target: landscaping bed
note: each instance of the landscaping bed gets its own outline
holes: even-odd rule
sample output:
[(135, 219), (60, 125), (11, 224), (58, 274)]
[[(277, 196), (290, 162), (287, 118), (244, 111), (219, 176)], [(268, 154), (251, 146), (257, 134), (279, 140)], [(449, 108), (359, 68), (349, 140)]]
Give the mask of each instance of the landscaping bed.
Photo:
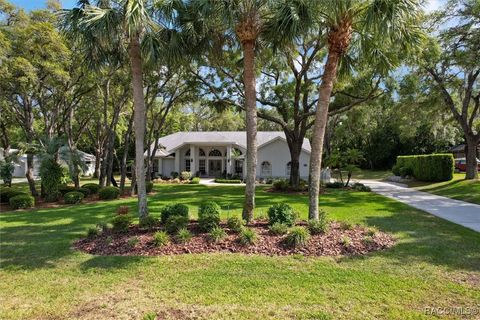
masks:
[[(391, 235), (378, 231), (373, 232), (369, 229), (358, 225), (346, 227), (338, 222), (331, 222), (328, 232), (311, 236), (307, 244), (303, 247), (293, 248), (287, 247), (284, 242), (285, 235), (273, 235), (269, 230), (267, 221), (256, 221), (248, 226), (258, 235), (256, 243), (249, 245), (241, 245), (238, 240), (238, 234), (221, 225), (227, 231), (227, 235), (223, 240), (216, 242), (211, 241), (208, 234), (200, 231), (196, 222), (191, 222), (187, 227), (193, 236), (188, 243), (176, 243), (174, 236), (169, 243), (163, 246), (154, 246), (153, 235), (159, 228), (149, 230), (143, 229), (136, 225), (131, 225), (127, 233), (116, 233), (109, 229), (95, 236), (82, 239), (75, 242), (74, 247), (79, 250), (96, 255), (136, 255), (140, 256), (161, 255), (170, 255), (219, 252), (270, 255), (284, 255), (301, 254), (307, 256), (363, 255), (373, 251), (383, 250), (394, 245), (395, 241)], [(306, 223), (298, 223), (303, 226)]]

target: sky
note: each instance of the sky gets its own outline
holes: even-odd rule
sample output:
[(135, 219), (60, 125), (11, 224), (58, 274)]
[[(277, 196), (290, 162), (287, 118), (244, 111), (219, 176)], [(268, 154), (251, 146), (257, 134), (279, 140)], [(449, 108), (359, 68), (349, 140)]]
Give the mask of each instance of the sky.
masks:
[[(9, 1), (19, 7), (21, 7), (27, 10), (37, 9), (45, 7), (46, 0), (11, 0)], [(437, 9), (447, 1), (445, 0), (426, 0), (425, 9), (428, 13)], [(60, 0), (64, 8), (70, 8), (76, 5), (77, 0)]]

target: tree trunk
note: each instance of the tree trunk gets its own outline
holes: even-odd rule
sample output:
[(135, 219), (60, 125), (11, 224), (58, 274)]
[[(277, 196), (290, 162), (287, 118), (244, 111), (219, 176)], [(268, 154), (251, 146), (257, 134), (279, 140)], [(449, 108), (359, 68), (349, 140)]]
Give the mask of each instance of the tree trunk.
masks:
[(293, 135), (291, 140), (287, 138), (291, 158), (290, 167), (290, 184), (294, 189), (298, 189), (300, 182), (300, 164), (299, 160), (303, 143), (303, 136), (301, 139), (297, 139), (295, 135)]
[(323, 75), (321, 84), (319, 88), (319, 98), (316, 111), (312, 139), (312, 147), (310, 159), (309, 178), (309, 219), (318, 220), (319, 216), (318, 205), (319, 207), (319, 196), (321, 164), (322, 158), (325, 131), (328, 119), (328, 111), (331, 94), (336, 77), (339, 56), (339, 52), (331, 51), (328, 55)]
[(466, 156), (466, 174), (465, 179), (478, 179), (478, 166), (476, 158), (476, 152), (477, 146), (479, 142), (479, 139), (475, 139), (474, 137), (468, 137), (467, 135), (466, 140), (466, 146), (465, 150)]
[(246, 161), (247, 171), (245, 195), (245, 201), (242, 216), (246, 221), (252, 221), (255, 205), (255, 184), (256, 176), (257, 154), (257, 121), (255, 75), (255, 64), (254, 41), (247, 41), (243, 43), (244, 59), (244, 73), (243, 78), (245, 89), (246, 128), (247, 140)]
[(34, 155), (31, 153), (27, 153), (27, 168), (26, 177), (28, 181), (30, 191), (32, 195), (33, 196), (37, 196), (38, 194), (37, 190), (36, 190), (34, 178), (33, 173), (34, 159)]
[(124, 147), (120, 168), (120, 172), (121, 176), (120, 181), (120, 186), (121, 194), (123, 194), (124, 193), (126, 177), (127, 169), (127, 162), (129, 149), (131, 132), (132, 132), (133, 122), (133, 114), (130, 118), (127, 131), (125, 134), (124, 138), (123, 149)]
[(144, 144), (146, 121), (146, 113), (143, 89), (143, 84), (142, 61), (141, 53), (138, 34), (131, 36), (130, 42), (129, 53), (131, 66), (134, 110), (135, 143), (136, 180), (138, 203), (138, 213), (140, 219), (145, 218), (148, 214), (147, 200), (145, 180), (144, 151)]

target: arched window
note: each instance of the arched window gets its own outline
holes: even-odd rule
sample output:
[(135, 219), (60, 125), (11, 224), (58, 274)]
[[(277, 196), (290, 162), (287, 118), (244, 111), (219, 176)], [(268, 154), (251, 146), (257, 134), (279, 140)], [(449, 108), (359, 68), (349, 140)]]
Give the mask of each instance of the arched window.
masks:
[(185, 154), (185, 157), (190, 157), (191, 154), (190, 149), (188, 149)]
[(209, 156), (221, 157), (222, 155), (222, 153), (217, 149), (213, 149), (209, 152)]
[(264, 176), (271, 176), (272, 174), (272, 170), (270, 162), (266, 161), (263, 161), (261, 165), (261, 175)]
[(199, 156), (205, 156), (205, 154), (204, 150), (200, 148), (199, 151)]
[(286, 166), (286, 176), (290, 176), (291, 172), (291, 162), (288, 162)]

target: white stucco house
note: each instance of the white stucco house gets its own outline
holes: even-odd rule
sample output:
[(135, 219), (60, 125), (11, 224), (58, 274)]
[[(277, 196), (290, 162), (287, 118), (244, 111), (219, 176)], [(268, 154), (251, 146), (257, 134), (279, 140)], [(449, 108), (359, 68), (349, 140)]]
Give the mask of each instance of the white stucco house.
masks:
[[(81, 160), (85, 163), (86, 169), (82, 174), (86, 176), (90, 176), (93, 175), (95, 168), (95, 161), (96, 157), (94, 155), (78, 150)], [(13, 177), (20, 177), (24, 178), (26, 174), (27, 170), (27, 154), (22, 154), (19, 158), (18, 162), (13, 165), (15, 165), (13, 175)], [(37, 156), (34, 156), (33, 173), (35, 177), (39, 176), (40, 161)], [(63, 160), (59, 160), (60, 165), (67, 167), (67, 163)], [(3, 149), (0, 148), (0, 160), (3, 160), (4, 156), (3, 155)], [(16, 149), (10, 149), (11, 154), (19, 151)]]
[[(160, 138), (158, 142), (159, 147), (155, 154), (153, 168), (156, 176), (171, 176), (172, 172), (188, 171), (201, 177), (218, 177), (224, 174), (238, 175), (244, 177), (246, 173), (245, 163), (246, 147), (246, 131), (216, 132), (179, 132)], [(258, 132), (257, 137), (258, 148), (257, 165), (257, 178), (265, 178), (290, 177), (290, 154), (284, 132)], [(300, 177), (306, 179), (308, 176), (308, 168), (311, 150), (309, 140), (304, 138), (300, 160)], [(153, 145), (149, 148), (153, 149)]]

